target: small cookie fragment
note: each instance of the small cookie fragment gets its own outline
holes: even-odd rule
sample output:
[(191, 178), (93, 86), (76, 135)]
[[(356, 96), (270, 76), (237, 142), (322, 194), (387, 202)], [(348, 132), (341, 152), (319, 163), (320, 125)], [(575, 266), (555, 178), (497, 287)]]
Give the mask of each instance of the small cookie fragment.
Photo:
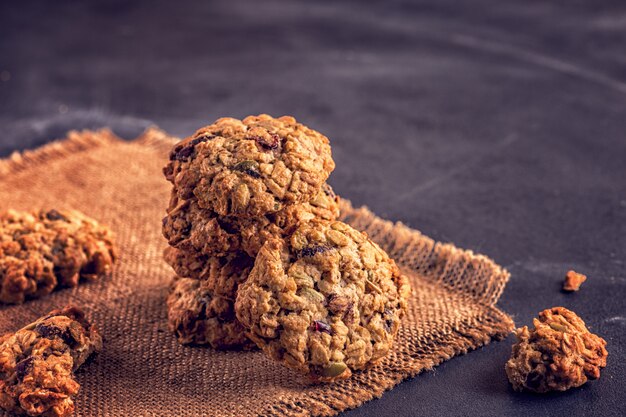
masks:
[(586, 281), (587, 277), (584, 275), (576, 272), (572, 270), (567, 272), (563, 286), (563, 290), (569, 292), (578, 291), (581, 285)]
[(75, 307), (69, 307), (59, 310), (55, 310), (13, 334), (0, 338), (0, 407), (10, 412), (32, 416), (61, 417), (72, 415), (74, 408), (73, 398), (78, 392), (80, 386), (74, 378), (74, 372), (94, 353), (99, 352), (102, 348), (102, 339), (96, 328), (86, 320), (83, 312)]
[(209, 290), (204, 282), (196, 279), (175, 277), (171, 285), (170, 292), (167, 302), (168, 310), (168, 327), (175, 335), (180, 343), (184, 345), (209, 345), (215, 349), (224, 350), (247, 350), (252, 349), (256, 346), (245, 336), (245, 330), (236, 318), (234, 310), (234, 296), (229, 297), (217, 294)]
[(583, 385), (589, 380), (594, 380), (600, 378), (600, 369), (605, 367), (607, 358), (606, 341), (600, 337), (589, 332), (581, 318), (571, 311), (562, 307), (555, 307), (541, 312), (533, 322), (535, 328), (531, 330), (526, 326), (516, 330), (517, 342), (513, 345), (511, 358), (506, 364), (505, 369), (509, 380), (516, 391), (526, 390), (538, 393), (545, 393), (551, 391), (563, 391)]
[(94, 220), (77, 211), (42, 210), (31, 212), (9, 210), (0, 214), (0, 303), (20, 304), (28, 299), (41, 297), (50, 293), (58, 287), (73, 287), (78, 285), (80, 279), (93, 280), (109, 272), (116, 257), (116, 250), (111, 231)]
[(264, 245), (247, 280), (240, 286), (235, 306), (237, 317), (248, 330), (248, 336), (272, 358), (318, 382), (329, 382), (350, 377), (353, 370), (364, 369), (385, 357), (392, 345), (404, 314), (410, 290), (408, 279), (402, 275), (393, 260), (364, 234), (341, 222), (311, 221), (300, 225), (288, 239), (270, 239)]
[(279, 211), (287, 205), (304, 203), (313, 200), (334, 168), (329, 141), (325, 136), (297, 122), (293, 117), (287, 116), (276, 118), (263, 114), (258, 116), (250, 116), (242, 120), (231, 118), (221, 118), (211, 125), (201, 128), (192, 136), (175, 145), (170, 154), (170, 161), (164, 169), (165, 176), (173, 185), (180, 200), (197, 199), (199, 206), (212, 211), (221, 216), (255, 217)]

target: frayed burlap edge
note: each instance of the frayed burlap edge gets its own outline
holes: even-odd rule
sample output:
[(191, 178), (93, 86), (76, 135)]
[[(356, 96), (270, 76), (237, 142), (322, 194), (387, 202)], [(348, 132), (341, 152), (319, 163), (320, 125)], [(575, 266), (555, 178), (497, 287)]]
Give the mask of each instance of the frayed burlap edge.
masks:
[(484, 255), (476, 254), (469, 250), (460, 249), (451, 244), (437, 242), (418, 231), (410, 228), (399, 222), (394, 223), (380, 218), (366, 207), (355, 209), (348, 200), (341, 200), (341, 206), (342, 220), (348, 223), (357, 229), (365, 232), (384, 249), (394, 259), (401, 265), (407, 266), (433, 282), (441, 284), (452, 290), (465, 294), (477, 302), (485, 305), (492, 306), (497, 302), (510, 276), (506, 270)]
[(68, 132), (66, 138), (53, 141), (33, 150), (15, 151), (8, 157), (0, 160), (0, 175), (7, 175), (27, 168), (34, 163), (40, 163), (50, 160), (61, 158), (67, 154), (80, 152), (108, 145), (122, 143), (134, 143), (152, 147), (164, 151), (168, 150), (179, 139), (168, 135), (156, 126), (148, 127), (138, 138), (128, 142), (114, 134), (109, 128), (104, 128), (94, 131), (89, 130), (73, 131)]
[[(438, 335), (435, 349), (427, 348), (413, 353), (404, 348), (402, 365), (376, 372), (375, 383), (367, 378), (360, 378), (364, 373), (356, 373), (355, 382), (347, 385), (335, 384), (332, 389), (332, 396), (326, 395), (326, 390), (316, 392), (304, 399), (277, 399), (277, 403), (269, 407), (258, 415), (315, 416), (332, 416), (378, 397), (404, 380), (430, 369), (448, 359), (488, 344), (491, 340), (504, 338), (515, 327), (510, 317), (494, 307), (509, 278), (509, 273), (486, 256), (475, 254), (471, 251), (458, 249), (454, 245), (440, 243), (400, 223), (395, 223), (381, 219), (365, 207), (354, 209), (348, 200), (342, 200), (342, 219), (354, 227), (365, 232), (394, 258), (403, 270), (409, 269), (428, 282), (442, 287), (460, 297), (478, 313)], [(15, 152), (9, 157), (0, 161), (0, 177), (20, 171), (32, 164), (60, 158), (67, 154), (87, 151), (93, 148), (122, 143), (140, 144), (166, 153), (176, 140), (154, 126), (132, 141), (126, 143), (108, 129), (69, 132), (66, 139), (55, 141), (34, 150)]]

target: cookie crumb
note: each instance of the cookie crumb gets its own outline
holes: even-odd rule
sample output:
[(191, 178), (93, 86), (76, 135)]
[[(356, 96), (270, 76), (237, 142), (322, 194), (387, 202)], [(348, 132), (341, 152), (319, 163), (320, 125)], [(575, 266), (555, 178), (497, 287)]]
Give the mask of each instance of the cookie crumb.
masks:
[(584, 275), (571, 270), (567, 272), (563, 286), (563, 291), (571, 292), (578, 291), (583, 282), (588, 278)]

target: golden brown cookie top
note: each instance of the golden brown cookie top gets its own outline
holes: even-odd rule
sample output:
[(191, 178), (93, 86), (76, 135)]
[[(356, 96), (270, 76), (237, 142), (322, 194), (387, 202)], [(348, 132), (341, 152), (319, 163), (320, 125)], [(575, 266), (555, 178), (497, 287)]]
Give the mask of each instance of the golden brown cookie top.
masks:
[(293, 117), (287, 116), (276, 118), (266, 115), (248, 116), (242, 121), (232, 118), (220, 118), (213, 124), (200, 129), (195, 134), (176, 145), (170, 155), (170, 161), (164, 169), (165, 176), (170, 181), (181, 199), (196, 197), (200, 206), (211, 210), (222, 216), (254, 217), (281, 210), (285, 205), (307, 202), (314, 198), (334, 168), (329, 141), (325, 136), (297, 122)]
[(542, 311), (533, 321), (534, 329), (530, 329), (526, 326), (516, 330), (517, 341), (512, 350), (512, 355), (506, 366), (507, 375), (514, 389), (518, 391), (526, 390), (541, 393), (552, 391), (562, 391), (582, 385), (586, 382), (600, 377), (600, 369), (606, 366), (607, 353), (605, 340), (589, 331), (582, 319), (573, 312), (563, 307), (556, 307)]
[(247, 281), (240, 286), (236, 304), (237, 317), (248, 330), (250, 338), (275, 359), (317, 381), (330, 381), (349, 377), (352, 370), (361, 369), (378, 361), (387, 354), (398, 330), (410, 290), (407, 278), (401, 274), (393, 260), (364, 234), (341, 222), (312, 221), (300, 225), (288, 240), (271, 239), (261, 249)]

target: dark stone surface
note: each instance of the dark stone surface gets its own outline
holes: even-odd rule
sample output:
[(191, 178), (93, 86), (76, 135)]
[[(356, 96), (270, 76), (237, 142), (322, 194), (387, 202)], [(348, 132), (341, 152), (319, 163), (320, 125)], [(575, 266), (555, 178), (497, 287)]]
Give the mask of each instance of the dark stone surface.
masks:
[[(578, 312), (593, 330), (608, 339), (609, 363), (600, 380), (561, 395), (539, 396), (512, 393), (503, 370), (512, 338), (450, 361), (407, 382), (346, 416), (380, 416), (624, 415), (626, 316), (626, 57), (626, 4), (622, 1), (527, 2), (478, 0), (470, 2), (432, 0), (409, 2), (272, 1), (218, 2), (0, 2), (0, 153), (37, 146), (75, 128), (110, 126), (121, 136), (131, 138), (152, 123), (180, 136), (223, 115), (242, 116), (259, 113), (290, 114), (331, 137), (337, 168), (330, 181), (339, 193), (389, 218), (400, 220), (439, 240), (488, 254), (513, 274), (499, 305), (524, 326), (542, 309), (561, 304)], [(564, 273), (571, 267), (590, 276), (579, 294), (563, 294), (559, 290)]]

